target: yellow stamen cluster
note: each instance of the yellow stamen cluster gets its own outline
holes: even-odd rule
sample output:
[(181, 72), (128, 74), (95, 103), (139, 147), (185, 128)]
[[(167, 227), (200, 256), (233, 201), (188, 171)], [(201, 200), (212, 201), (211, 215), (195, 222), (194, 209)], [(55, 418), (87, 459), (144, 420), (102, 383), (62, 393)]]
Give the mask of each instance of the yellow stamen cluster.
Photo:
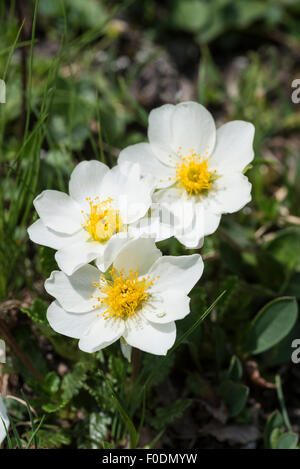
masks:
[(96, 197), (93, 201), (90, 197), (86, 198), (90, 206), (90, 212), (89, 216), (85, 216), (85, 220), (83, 224), (84, 228), (88, 231), (92, 239), (99, 242), (105, 242), (109, 240), (113, 234), (117, 233), (124, 230), (125, 228), (122, 222), (119, 212), (111, 206), (112, 200), (113, 199), (109, 198), (101, 202), (99, 201), (99, 197)]
[(130, 270), (128, 275), (125, 274), (123, 269), (118, 272), (114, 266), (110, 271), (110, 279), (106, 279), (102, 275), (99, 282), (93, 282), (93, 287), (100, 290), (102, 296), (92, 296), (91, 298), (97, 299), (98, 304), (93, 306), (96, 308), (105, 305), (106, 309), (103, 314), (104, 319), (112, 318), (125, 320), (131, 317), (135, 317), (142, 305), (148, 298), (150, 294), (146, 290), (155, 283), (155, 279), (148, 276), (138, 280), (138, 271), (134, 271)]
[(209, 190), (218, 176), (214, 175), (216, 171), (209, 171), (208, 164), (208, 158), (205, 158), (191, 150), (189, 155), (185, 157), (179, 153), (179, 155), (181, 158), (181, 162), (176, 165), (176, 179), (178, 182), (178, 186), (184, 188), (190, 196), (193, 195), (197, 195), (204, 191)]

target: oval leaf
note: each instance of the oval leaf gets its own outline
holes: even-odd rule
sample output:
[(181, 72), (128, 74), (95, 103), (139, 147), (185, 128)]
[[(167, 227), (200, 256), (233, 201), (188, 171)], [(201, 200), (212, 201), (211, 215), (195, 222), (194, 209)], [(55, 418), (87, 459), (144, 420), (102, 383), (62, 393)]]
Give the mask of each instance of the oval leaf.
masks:
[(279, 439), (277, 443), (277, 449), (297, 449), (298, 439), (298, 435), (294, 433), (290, 432), (291, 433), (286, 433), (282, 435)]
[(282, 340), (290, 331), (296, 322), (298, 310), (296, 299), (292, 297), (282, 297), (272, 301), (263, 307), (252, 322), (248, 332), (248, 339), (246, 347), (246, 352), (253, 354), (258, 354), (270, 348)]

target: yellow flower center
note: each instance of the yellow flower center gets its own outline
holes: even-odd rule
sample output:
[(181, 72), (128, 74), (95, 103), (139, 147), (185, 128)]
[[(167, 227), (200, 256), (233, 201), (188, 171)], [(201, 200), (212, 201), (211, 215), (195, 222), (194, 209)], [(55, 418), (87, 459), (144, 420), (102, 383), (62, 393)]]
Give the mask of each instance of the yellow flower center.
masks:
[(150, 276), (140, 279), (138, 277), (138, 271), (130, 271), (128, 275), (125, 274), (123, 269), (118, 272), (114, 266), (110, 271), (110, 279), (106, 279), (102, 275), (99, 282), (93, 282), (93, 286), (101, 291), (101, 297), (93, 296), (90, 298), (96, 298), (99, 304), (92, 307), (96, 308), (102, 306), (107, 307), (103, 314), (105, 319), (112, 318), (117, 319), (119, 318), (125, 320), (131, 317), (135, 317), (142, 305), (148, 298), (150, 294), (146, 290), (154, 283), (155, 279), (151, 279)]
[(202, 156), (191, 151), (189, 155), (186, 158), (181, 155), (181, 162), (176, 165), (176, 179), (178, 182), (178, 186), (184, 188), (189, 195), (197, 195), (204, 191), (209, 190), (218, 176), (214, 175), (216, 171), (209, 171), (208, 166), (208, 158), (203, 158)]
[(98, 196), (93, 200), (89, 197), (85, 200), (87, 200), (90, 206), (90, 212), (89, 217), (85, 216), (85, 220), (83, 224), (84, 228), (88, 231), (92, 239), (99, 242), (105, 242), (109, 240), (113, 234), (126, 230), (122, 221), (120, 216), (119, 211), (115, 210), (111, 205), (112, 199), (110, 198), (104, 201), (100, 202)]

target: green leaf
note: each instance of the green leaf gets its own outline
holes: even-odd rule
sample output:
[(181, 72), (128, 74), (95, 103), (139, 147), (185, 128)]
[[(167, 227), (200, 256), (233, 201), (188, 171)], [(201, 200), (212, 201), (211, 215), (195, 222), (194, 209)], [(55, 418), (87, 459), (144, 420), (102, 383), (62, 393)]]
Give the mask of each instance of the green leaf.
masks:
[(271, 449), (276, 449), (277, 447), (278, 442), (282, 434), (283, 433), (281, 429), (275, 427), (271, 433), (270, 438), (270, 443)]
[(298, 439), (298, 435), (294, 433), (290, 432), (291, 433), (286, 433), (282, 435), (281, 436), (278, 440), (277, 443), (277, 449), (297, 449)]
[(300, 318), (298, 317), (297, 321), (289, 333), (280, 342), (270, 349), (264, 353), (263, 360), (265, 365), (273, 367), (273, 366), (277, 366), (290, 361), (291, 359), (291, 354), (293, 351), (292, 342), (300, 337)]
[(110, 392), (113, 403), (119, 412), (122, 419), (124, 423), (127, 428), (129, 434), (130, 444), (130, 449), (136, 448), (138, 443), (138, 437), (137, 432), (135, 426), (126, 409), (123, 402), (122, 402), (117, 394), (113, 388), (105, 373), (99, 370), (99, 374), (105, 382)]
[(233, 381), (238, 381), (242, 378), (243, 370), (242, 365), (240, 360), (237, 356), (233, 355), (231, 359), (230, 364), (228, 371), (228, 378)]
[(151, 422), (152, 425), (155, 429), (160, 430), (166, 427), (182, 416), (187, 408), (191, 405), (192, 401), (191, 399), (179, 399), (167, 406), (157, 408), (155, 417), (152, 417)]
[(173, 10), (172, 18), (172, 22), (175, 27), (189, 32), (196, 32), (200, 30), (206, 23), (209, 19), (210, 9), (209, 5), (203, 2), (196, 0), (181, 0), (177, 1)]
[(103, 449), (116, 449), (114, 444), (106, 441), (103, 441), (102, 443)]
[[(169, 355), (165, 361), (163, 366), (157, 368), (153, 377), (152, 382), (152, 386), (156, 386), (160, 384), (165, 381), (171, 372), (171, 370), (174, 364), (175, 360), (175, 356), (173, 355)], [(143, 362), (145, 369), (154, 370), (160, 358), (158, 358), (153, 355), (149, 354), (145, 354), (143, 358)]]
[(222, 382), (220, 390), (225, 403), (230, 413), (233, 417), (238, 415), (243, 409), (247, 401), (248, 396), (249, 392), (249, 388), (242, 384), (234, 382), (230, 380), (225, 380), (227, 381)]
[(73, 396), (77, 395), (83, 384), (87, 378), (88, 367), (85, 363), (80, 361), (75, 366), (73, 370), (69, 373), (65, 375), (62, 381), (62, 398), (67, 401), (71, 399)]
[(57, 270), (57, 264), (54, 257), (54, 250), (51, 248), (43, 246), (40, 246), (38, 250), (41, 269), (44, 276), (45, 277), (49, 277), (51, 273), (53, 270)]
[(52, 371), (46, 375), (43, 387), (49, 394), (54, 394), (58, 391), (60, 383), (60, 379), (56, 372)]
[(89, 419), (89, 434), (92, 441), (92, 449), (101, 448), (104, 442), (108, 432), (108, 428), (111, 423), (111, 418), (102, 412), (97, 413), (91, 413)]
[(299, 301), (300, 299), (300, 272), (297, 272), (291, 276), (289, 283), (284, 293), (288, 296), (295, 296)]
[[(37, 435), (44, 421), (45, 417), (46, 416), (42, 416), (42, 417), (38, 425), (33, 431), (28, 441), (26, 449), (30, 448), (33, 440), (34, 442), (37, 438)], [(37, 443), (35, 443), (35, 447), (37, 450)]]
[(288, 270), (293, 270), (296, 266), (300, 265), (300, 228), (289, 228), (279, 232), (279, 234), (271, 241), (267, 244), (266, 248), (267, 252), (271, 253), (276, 259), (279, 262)]
[(31, 306), (31, 308), (21, 308), (21, 311), (28, 315), (32, 320), (33, 322), (42, 324), (46, 324), (48, 323), (46, 317), (46, 312), (49, 305), (46, 301), (36, 298), (33, 302)]
[(64, 445), (68, 445), (71, 443), (71, 439), (69, 435), (62, 431), (62, 429), (58, 427), (54, 427), (52, 430), (40, 429), (37, 436), (38, 442), (38, 447), (41, 448), (53, 448), (57, 449)]
[(236, 16), (236, 20), (238, 27), (245, 28), (251, 24), (251, 23), (260, 19), (266, 14), (268, 6), (265, 2), (258, 1), (253, 0), (247, 1), (244, 0), (243, 2), (235, 2), (235, 6), (237, 9)]
[(135, 449), (137, 445), (138, 441), (138, 437), (136, 429), (133, 422), (129, 416), (121, 402), (118, 398), (116, 394), (110, 385), (110, 383), (107, 384), (109, 384), (112, 395), (113, 400), (115, 405), (119, 412), (122, 419), (128, 430), (130, 439), (130, 449)]
[[(22, 442), (19, 434), (15, 426), (13, 419), (9, 416), (9, 421), (15, 437), (18, 449), (22, 449)], [(6, 431), (5, 423), (2, 419), (2, 424), (4, 424), (4, 427)]]
[(282, 286), (284, 285), (287, 277), (287, 273), (285, 269), (283, 269), (281, 264), (271, 253), (262, 250), (258, 252), (257, 257), (257, 275), (259, 280), (261, 284), (271, 289), (275, 292), (281, 291)]
[(42, 408), (45, 412), (50, 413), (54, 413), (63, 408), (69, 402), (67, 401), (63, 401), (59, 403), (48, 403), (43, 405)]
[(266, 424), (264, 432), (264, 445), (265, 449), (270, 449), (271, 447), (271, 435), (274, 429), (279, 428), (283, 433), (284, 429), (284, 423), (283, 418), (281, 414), (278, 410), (276, 410), (269, 416), (267, 421)]
[(251, 323), (248, 333), (248, 340), (246, 346), (246, 352), (253, 354), (258, 354), (267, 350), (283, 339), (290, 331), (294, 325), (297, 319), (298, 309), (297, 303), (295, 299), (291, 297), (282, 297), (272, 301), (263, 307)]

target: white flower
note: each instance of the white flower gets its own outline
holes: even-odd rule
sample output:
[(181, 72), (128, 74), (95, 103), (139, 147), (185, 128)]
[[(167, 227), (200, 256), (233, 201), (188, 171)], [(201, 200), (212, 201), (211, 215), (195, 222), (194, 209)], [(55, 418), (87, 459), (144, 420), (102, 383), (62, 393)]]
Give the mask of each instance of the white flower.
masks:
[[(6, 437), (6, 432), (5, 427), (6, 425), (6, 429), (10, 428), (9, 427), (9, 421), (8, 416), (6, 410), (2, 397), (0, 395), (0, 446)], [(4, 420), (5, 425), (5, 426), (4, 426), (3, 422)]]
[[(141, 180), (139, 166), (130, 164), (121, 168), (117, 166), (110, 170), (106, 165), (97, 161), (85, 161), (78, 164), (72, 173), (69, 184), (69, 195), (55, 190), (44, 190), (33, 202), (40, 218), (28, 228), (28, 233), (31, 240), (39, 244), (53, 248), (57, 250), (55, 257), (60, 269), (69, 275), (73, 273), (82, 266), (96, 259), (99, 267), (105, 271), (112, 262), (120, 248), (128, 241), (128, 237), (135, 237), (138, 230), (137, 226), (143, 218), (151, 205), (151, 196), (154, 188), (147, 179)], [(160, 229), (157, 221), (150, 227), (151, 234)]]
[(127, 344), (153, 354), (164, 355), (174, 343), (176, 336), (175, 320), (182, 319), (190, 312), (189, 305), (190, 299), (187, 295), (202, 275), (203, 265), (201, 257), (197, 254), (185, 256), (162, 256), (153, 239), (141, 237), (128, 242), (119, 252), (108, 275), (104, 275), (94, 266), (86, 265), (70, 276), (55, 270), (45, 284), (46, 291), (57, 299), (48, 308), (47, 317), (51, 326), (55, 331), (70, 337), (79, 338), (79, 349), (91, 353), (110, 345), (123, 336)]
[(177, 225), (176, 237), (187, 247), (193, 248), (198, 246), (202, 237), (212, 233), (217, 229), (222, 214), (236, 212), (251, 200), (251, 185), (242, 172), (254, 157), (253, 149), (254, 125), (244, 121), (233, 121), (225, 124), (217, 130), (212, 116), (202, 105), (194, 102), (185, 102), (177, 105), (164, 105), (151, 111), (149, 116), (148, 143), (141, 143), (129, 147), (120, 152), (119, 161), (120, 166), (129, 161), (140, 164), (142, 175), (151, 174), (156, 177), (156, 187), (161, 189), (154, 194), (153, 201), (167, 208), (174, 214)]

